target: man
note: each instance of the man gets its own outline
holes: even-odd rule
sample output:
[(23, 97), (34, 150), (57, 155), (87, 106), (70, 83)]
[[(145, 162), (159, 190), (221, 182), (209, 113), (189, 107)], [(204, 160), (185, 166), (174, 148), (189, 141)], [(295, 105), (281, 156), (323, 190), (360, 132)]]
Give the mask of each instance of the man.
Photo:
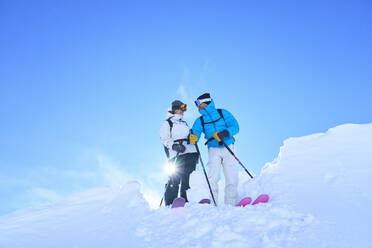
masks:
[(190, 189), (189, 182), (190, 174), (195, 170), (198, 159), (198, 155), (196, 151), (195, 145), (191, 145), (188, 141), (190, 130), (187, 124), (183, 119), (183, 115), (187, 108), (187, 105), (178, 100), (172, 102), (171, 112), (169, 110), (170, 116), (163, 124), (160, 131), (160, 137), (169, 158), (171, 162), (175, 162), (177, 169), (173, 175), (171, 175), (167, 185), (164, 197), (166, 206), (172, 204), (173, 200), (178, 197), (179, 185), (181, 182), (181, 195), (187, 202), (186, 190)]
[(194, 133), (190, 135), (189, 140), (191, 144), (195, 144), (201, 136), (203, 132), (208, 144), (208, 158), (209, 178), (213, 194), (217, 202), (218, 196), (218, 183), (220, 179), (220, 172), (222, 166), (225, 178), (225, 204), (234, 205), (237, 203), (238, 169), (237, 161), (235, 159), (224, 146), (221, 141), (222, 140), (233, 152), (235, 139), (232, 137), (239, 132), (239, 126), (237, 121), (231, 113), (223, 109), (216, 109), (213, 100), (208, 92), (197, 98), (195, 102), (202, 116), (195, 121), (192, 129)]

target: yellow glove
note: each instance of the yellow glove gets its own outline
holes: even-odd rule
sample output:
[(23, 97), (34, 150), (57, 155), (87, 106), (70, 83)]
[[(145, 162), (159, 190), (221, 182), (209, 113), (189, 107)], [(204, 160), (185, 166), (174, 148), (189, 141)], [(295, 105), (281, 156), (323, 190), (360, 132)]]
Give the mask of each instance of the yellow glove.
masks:
[(213, 135), (213, 138), (217, 140), (219, 142), (221, 142), (221, 140), (218, 135), (218, 134), (217, 130)]
[(189, 140), (190, 144), (191, 144), (195, 145), (197, 141), (197, 135), (195, 134), (190, 134), (189, 136)]

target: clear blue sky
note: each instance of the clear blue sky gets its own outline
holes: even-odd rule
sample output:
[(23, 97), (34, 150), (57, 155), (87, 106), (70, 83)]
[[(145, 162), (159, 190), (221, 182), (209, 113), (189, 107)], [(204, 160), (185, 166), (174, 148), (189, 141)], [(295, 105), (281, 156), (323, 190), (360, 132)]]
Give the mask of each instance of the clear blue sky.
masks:
[[(0, 8), (0, 215), (22, 208), (56, 200), (76, 192), (103, 185), (118, 183), (133, 178), (141, 180), (150, 193), (159, 193), (163, 187), (161, 166), (165, 159), (159, 137), (159, 129), (171, 101), (178, 98), (189, 103), (188, 121), (192, 122), (198, 114), (191, 101), (204, 92), (210, 92), (218, 107), (227, 109), (235, 115), (241, 125), (241, 132), (236, 136), (239, 155), (248, 168), (257, 174), (262, 166), (276, 157), (284, 139), (325, 131), (329, 128), (346, 123), (366, 123), (372, 121), (372, 14), (372, 2), (367, 0), (343, 1), (135, 1), (33, 1), (1, 0)], [(208, 160), (203, 147), (204, 161)]]

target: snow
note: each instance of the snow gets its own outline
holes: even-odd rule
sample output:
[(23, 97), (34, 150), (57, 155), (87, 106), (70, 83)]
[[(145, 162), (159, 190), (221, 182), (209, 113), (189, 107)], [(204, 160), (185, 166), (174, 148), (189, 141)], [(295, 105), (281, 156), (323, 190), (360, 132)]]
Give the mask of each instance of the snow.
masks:
[[(265, 248), (284, 247), (362, 247), (371, 248), (372, 216), (370, 209), (372, 202), (372, 124), (359, 125), (351, 124), (335, 127), (326, 132), (298, 138), (291, 138), (285, 141), (277, 158), (272, 163), (267, 163), (258, 176), (251, 180), (241, 170), (239, 190), (240, 197), (251, 196), (253, 200), (261, 193), (270, 194), (270, 203), (237, 207), (227, 206), (221, 203), (223, 195), (219, 197), (219, 206), (197, 204), (196, 202), (209, 195), (203, 173), (199, 170), (193, 173), (191, 177), (190, 203), (184, 208), (176, 209), (165, 208), (151, 209), (141, 192), (141, 183), (132, 180), (121, 186), (98, 188), (72, 196), (57, 203), (23, 210), (0, 217), (0, 248), (26, 247), (30, 248), (57, 247), (197, 247), (261, 247)], [(223, 181), (219, 192), (223, 192)]]

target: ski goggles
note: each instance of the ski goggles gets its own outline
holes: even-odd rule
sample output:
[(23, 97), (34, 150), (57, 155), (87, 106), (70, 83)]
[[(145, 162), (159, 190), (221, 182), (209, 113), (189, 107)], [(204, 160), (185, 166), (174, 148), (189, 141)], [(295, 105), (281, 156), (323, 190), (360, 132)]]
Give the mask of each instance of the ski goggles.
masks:
[(203, 103), (212, 101), (211, 100), (211, 98), (207, 98), (205, 99), (199, 99), (194, 102), (197, 107), (198, 107)]
[(182, 104), (180, 107), (180, 108), (182, 111), (186, 111), (187, 109), (187, 104)]

